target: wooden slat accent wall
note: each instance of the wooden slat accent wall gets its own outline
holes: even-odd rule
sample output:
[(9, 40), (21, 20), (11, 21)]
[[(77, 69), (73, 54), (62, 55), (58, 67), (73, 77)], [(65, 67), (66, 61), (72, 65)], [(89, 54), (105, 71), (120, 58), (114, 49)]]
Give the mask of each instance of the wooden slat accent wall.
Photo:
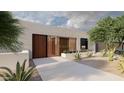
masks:
[(55, 37), (51, 36), (48, 36), (47, 43), (47, 56), (50, 57), (57, 55), (55, 53)]
[(76, 38), (67, 38), (55, 36), (50, 36), (42, 35), (34, 34), (33, 37), (33, 58), (39, 58), (48, 57), (57, 56), (61, 54), (62, 52), (67, 51), (72, 51), (76, 50)]
[(61, 37), (60, 36), (59, 46), (60, 44), (59, 50), (60, 48), (59, 54), (63, 53), (65, 51), (69, 51), (69, 38)]
[(59, 46), (60, 48), (59, 41), (60, 43), (60, 39), (61, 38), (57, 37), (55, 39), (55, 52), (56, 56), (59, 56), (60, 54), (59, 50), (60, 52), (60, 50)]
[(69, 38), (69, 51), (75, 51), (76, 49), (76, 38)]

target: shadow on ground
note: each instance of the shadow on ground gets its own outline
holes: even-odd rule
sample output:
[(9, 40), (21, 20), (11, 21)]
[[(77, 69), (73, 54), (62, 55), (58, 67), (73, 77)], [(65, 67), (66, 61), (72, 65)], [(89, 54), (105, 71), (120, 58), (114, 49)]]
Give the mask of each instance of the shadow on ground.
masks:
[(85, 58), (78, 62), (89, 66), (90, 66), (101, 69), (102, 68), (106, 67), (109, 63), (106, 58), (96, 58), (92, 57), (94, 58), (90, 57), (92, 58)]

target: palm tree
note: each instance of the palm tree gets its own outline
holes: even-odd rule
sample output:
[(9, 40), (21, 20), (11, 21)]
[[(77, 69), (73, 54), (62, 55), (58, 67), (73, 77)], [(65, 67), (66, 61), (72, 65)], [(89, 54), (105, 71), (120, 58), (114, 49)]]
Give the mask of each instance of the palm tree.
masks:
[(12, 14), (10, 12), (4, 11), (0, 11), (0, 50), (6, 50), (13, 51), (17, 51), (21, 50), (22, 41), (21, 43), (18, 39), (18, 38), (22, 32), (22, 28), (20, 27), (19, 22), (17, 19), (13, 18)]
[(32, 67), (28, 67), (27, 69), (25, 65), (26, 63), (26, 59), (22, 65), (21, 66), (19, 62), (17, 62), (16, 67), (16, 72), (14, 72), (10, 69), (6, 67), (0, 67), (0, 70), (2, 70), (1, 74), (0, 72), (0, 77), (1, 77), (6, 81), (26, 81), (30, 80), (30, 79), (32, 76), (34, 72), (34, 68)]

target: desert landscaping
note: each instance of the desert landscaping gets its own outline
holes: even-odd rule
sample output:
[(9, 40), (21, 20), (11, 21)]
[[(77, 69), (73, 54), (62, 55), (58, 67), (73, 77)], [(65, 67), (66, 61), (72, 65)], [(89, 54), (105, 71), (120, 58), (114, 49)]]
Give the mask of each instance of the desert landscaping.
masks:
[(121, 73), (118, 66), (118, 60), (114, 60), (113, 62), (109, 62), (107, 57), (92, 57), (88, 58), (85, 58), (81, 60), (80, 61), (79, 63), (87, 65), (101, 70), (112, 73), (116, 75), (118, 75), (122, 77), (124, 77), (124, 73)]

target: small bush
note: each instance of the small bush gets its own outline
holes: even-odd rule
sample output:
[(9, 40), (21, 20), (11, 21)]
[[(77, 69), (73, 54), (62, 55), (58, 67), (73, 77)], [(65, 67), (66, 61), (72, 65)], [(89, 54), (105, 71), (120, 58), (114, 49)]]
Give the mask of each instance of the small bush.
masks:
[(107, 56), (108, 54), (109, 61), (113, 61), (114, 60), (113, 56), (114, 58), (115, 49), (116, 48), (108, 50)]
[(124, 73), (124, 57), (121, 57), (118, 63), (118, 70), (122, 71), (120, 72), (123, 73)]
[(80, 59), (81, 61), (81, 56), (80, 52), (76, 52), (75, 56), (75, 60), (79, 61)]

